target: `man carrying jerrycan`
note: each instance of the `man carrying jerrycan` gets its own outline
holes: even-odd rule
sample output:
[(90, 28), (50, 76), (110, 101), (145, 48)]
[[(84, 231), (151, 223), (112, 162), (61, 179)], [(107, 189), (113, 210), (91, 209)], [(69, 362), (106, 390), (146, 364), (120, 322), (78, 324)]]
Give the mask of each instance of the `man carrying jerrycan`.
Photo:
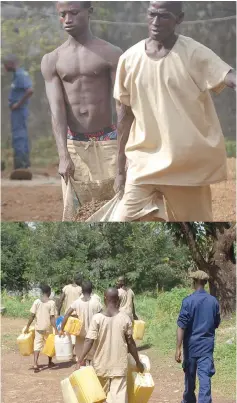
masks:
[(77, 369), (84, 365), (84, 361), (93, 347), (95, 349), (92, 363), (95, 371), (107, 396), (107, 403), (128, 403), (127, 388), (128, 352), (132, 355), (135, 360), (139, 372), (143, 373), (144, 369), (143, 365), (140, 361), (135, 343), (132, 336), (133, 333), (132, 322), (128, 315), (119, 311), (119, 296), (117, 288), (110, 288), (105, 292), (104, 299), (106, 308), (101, 312), (93, 316), (85, 341), (83, 350), (77, 364)]
[[(89, 281), (82, 281), (82, 296), (72, 303), (65, 315), (61, 327), (60, 336), (64, 335), (64, 328), (66, 324), (69, 317), (70, 317), (74, 311), (82, 324), (80, 335), (76, 336), (76, 353), (77, 359), (81, 355), (85, 339), (87, 333), (93, 316), (102, 310), (102, 306), (98, 298), (94, 298), (92, 295), (93, 287), (92, 283)], [(91, 360), (93, 355), (93, 350), (87, 358), (88, 364), (89, 364)]]
[[(43, 285), (45, 286), (41, 286), (41, 295), (40, 299), (35, 300), (32, 306), (30, 311), (32, 315), (31, 316), (25, 329), (24, 333), (29, 333), (30, 326), (35, 318), (35, 328), (34, 351), (34, 371), (35, 373), (39, 372), (38, 361), (39, 355), (44, 345), (44, 341), (46, 340), (48, 336), (51, 332), (52, 326), (54, 329), (56, 334), (58, 334), (55, 317), (57, 312), (56, 311), (56, 305), (54, 301), (49, 299), (51, 292), (51, 288), (47, 285)], [(49, 360), (48, 365), (49, 368), (55, 365), (52, 361), (52, 357), (48, 357)]]

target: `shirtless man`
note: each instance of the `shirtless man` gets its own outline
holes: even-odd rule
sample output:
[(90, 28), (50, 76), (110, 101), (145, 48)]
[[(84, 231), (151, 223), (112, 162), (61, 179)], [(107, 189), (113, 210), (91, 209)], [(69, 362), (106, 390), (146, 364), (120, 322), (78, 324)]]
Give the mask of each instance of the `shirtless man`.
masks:
[(70, 181), (80, 204), (90, 201), (94, 198), (99, 199), (110, 198), (113, 194), (113, 183), (115, 176), (115, 172), (117, 145), (117, 134), (116, 129), (112, 122), (112, 93), (118, 60), (122, 53), (121, 49), (94, 36), (90, 29), (90, 19), (93, 9), (90, 2), (71, 1), (73, 2), (58, 2), (57, 7), (61, 22), (65, 30), (69, 35), (68, 40), (52, 52), (42, 58), (41, 69), (45, 82), (47, 95), (51, 110), (53, 131), (55, 135), (59, 157), (59, 173), (64, 180), (63, 187)]

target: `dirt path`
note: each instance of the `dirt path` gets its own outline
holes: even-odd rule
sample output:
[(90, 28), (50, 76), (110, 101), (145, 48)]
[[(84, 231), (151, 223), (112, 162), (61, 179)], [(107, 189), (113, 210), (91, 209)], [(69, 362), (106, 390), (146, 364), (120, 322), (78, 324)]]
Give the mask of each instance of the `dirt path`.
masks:
[[(15, 343), (16, 338), (20, 331), (24, 326), (27, 320), (2, 318), (2, 323), (2, 386), (2, 403), (43, 403), (47, 402), (56, 403), (63, 403), (60, 387), (60, 381), (65, 378), (73, 371), (73, 367), (71, 363), (59, 364), (52, 370), (46, 369), (47, 360), (45, 356), (40, 356), (41, 372), (35, 375), (32, 370), (32, 357), (21, 357), (18, 352)], [(183, 373), (179, 366), (174, 364), (172, 356), (165, 359), (158, 358), (154, 350), (151, 349), (147, 351), (152, 363), (152, 373), (156, 386), (155, 390), (149, 403), (180, 403), (182, 394), (183, 380)], [(227, 400), (224, 398), (215, 396), (215, 391), (213, 391), (213, 403), (234, 403), (234, 400)]]
[[(56, 173), (56, 167), (40, 174), (39, 171), (33, 172), (33, 181), (10, 181), (8, 178), (10, 174), (5, 172), (2, 181), (2, 221), (61, 221), (62, 217), (62, 204), (63, 204), (60, 180)], [(228, 159), (228, 181), (223, 183), (212, 186), (214, 221), (234, 221), (236, 214), (236, 207), (235, 202), (236, 198), (235, 173), (235, 159)]]

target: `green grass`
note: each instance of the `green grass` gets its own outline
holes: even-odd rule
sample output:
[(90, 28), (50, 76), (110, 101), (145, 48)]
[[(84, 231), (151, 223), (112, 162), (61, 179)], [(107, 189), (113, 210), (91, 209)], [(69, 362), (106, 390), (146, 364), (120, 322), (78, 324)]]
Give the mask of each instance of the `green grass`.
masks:
[[(181, 288), (176, 288), (169, 292), (160, 293), (155, 297), (143, 295), (136, 296), (135, 304), (138, 316), (146, 322), (146, 332), (142, 345), (150, 345), (155, 351), (158, 358), (169, 359), (174, 356), (176, 340), (176, 322), (181, 304), (183, 298), (190, 294), (193, 290)], [(213, 389), (221, 395), (230, 398), (235, 398), (236, 366), (235, 360), (236, 354), (235, 319), (235, 315), (230, 319), (223, 320), (220, 327), (217, 331), (215, 352), (214, 356), (215, 360), (216, 374), (213, 378)], [(30, 298), (8, 297), (3, 291), (2, 296), (2, 306), (6, 306), (6, 317), (13, 317), (28, 318), (30, 308), (33, 302), (34, 298)], [(8, 334), (3, 337), (3, 343), (10, 347), (14, 341), (14, 336)], [(234, 339), (233, 344), (226, 344), (226, 340)]]
[(7, 296), (7, 294), (3, 292), (2, 295), (1, 302), (1, 306), (5, 306), (6, 310), (5, 316), (9, 317), (18, 318), (28, 318), (30, 314), (30, 309), (33, 303), (33, 301), (37, 298), (29, 298), (23, 297), (25, 298), (17, 297), (11, 297)]
[(236, 158), (236, 141), (230, 140), (225, 140), (226, 150), (228, 158)]
[[(52, 135), (48, 136), (44, 136), (33, 140), (31, 146), (31, 153), (30, 157), (31, 161), (33, 167), (41, 168), (58, 164), (58, 156), (54, 137)], [(6, 165), (6, 170), (12, 169), (13, 163), (13, 151), (9, 144), (2, 144), (2, 161), (4, 161)]]

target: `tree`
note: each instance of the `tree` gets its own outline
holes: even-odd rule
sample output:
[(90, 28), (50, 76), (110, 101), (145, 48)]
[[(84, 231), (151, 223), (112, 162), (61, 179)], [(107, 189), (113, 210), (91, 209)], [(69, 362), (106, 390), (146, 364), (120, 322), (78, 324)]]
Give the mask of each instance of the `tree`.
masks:
[(235, 253), (236, 231), (236, 223), (191, 223), (181, 222), (183, 223), (167, 224), (171, 231), (179, 242), (185, 242), (188, 246), (194, 261), (198, 269), (203, 270), (208, 273), (210, 290), (211, 294), (219, 300), (222, 313), (227, 314), (233, 312), (236, 306), (236, 262)]
[(13, 291), (18, 291), (22, 292), (24, 288), (27, 288), (27, 281), (24, 276), (27, 269), (27, 262), (28, 258), (25, 252), (25, 247), (27, 243), (27, 234), (28, 230), (27, 226), (23, 223), (3, 223), (1, 230), (1, 288)]

